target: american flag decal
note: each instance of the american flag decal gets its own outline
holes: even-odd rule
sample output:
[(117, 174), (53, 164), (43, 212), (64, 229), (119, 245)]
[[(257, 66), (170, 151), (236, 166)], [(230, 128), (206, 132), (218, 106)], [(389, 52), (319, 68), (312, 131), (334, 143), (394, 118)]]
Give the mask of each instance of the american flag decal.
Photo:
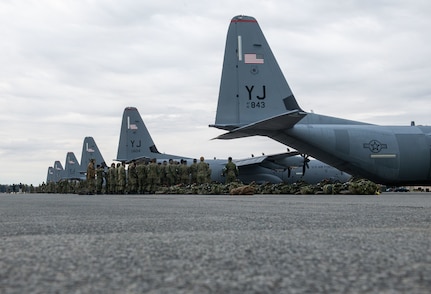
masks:
[(244, 54), (244, 60), (245, 64), (262, 64), (264, 63), (264, 59), (262, 54)]

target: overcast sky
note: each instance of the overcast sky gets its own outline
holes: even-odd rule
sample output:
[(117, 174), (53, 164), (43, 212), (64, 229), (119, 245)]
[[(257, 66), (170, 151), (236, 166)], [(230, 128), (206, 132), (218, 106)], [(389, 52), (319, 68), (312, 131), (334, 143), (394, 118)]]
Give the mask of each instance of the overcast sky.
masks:
[(244, 158), (252, 154), (284, 152), (286, 147), (269, 139), (258, 137), (226, 141), (211, 139), (224, 132), (207, 126), (214, 123), (226, 34), (231, 18), (240, 14), (253, 16), (257, 19), (301, 107), (306, 111), (386, 125), (409, 125), (412, 120), (424, 125), (431, 123), (431, 2), (418, 0), (406, 1), (354, 1), (250, 0), (238, 1), (168, 0), (164, 1), (112, 0), (13, 1), (0, 0), (0, 165), (0, 184), (24, 183), (38, 185), (46, 180), (47, 170), (58, 159), (64, 164), (67, 151), (73, 151), (79, 160), (84, 136), (93, 136), (107, 163), (116, 158), (122, 114), (126, 106), (138, 107), (159, 151), (191, 157)]

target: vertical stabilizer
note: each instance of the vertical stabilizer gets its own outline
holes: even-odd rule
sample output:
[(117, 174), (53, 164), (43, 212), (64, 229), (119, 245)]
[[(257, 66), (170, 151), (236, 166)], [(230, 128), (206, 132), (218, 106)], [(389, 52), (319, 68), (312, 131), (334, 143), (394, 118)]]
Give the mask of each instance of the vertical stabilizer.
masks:
[(48, 167), (48, 169), (46, 183), (55, 182), (54, 174), (55, 172), (54, 173), (54, 168), (52, 166)]
[(294, 110), (302, 111), (299, 106), (255, 18), (247, 16), (236, 16), (231, 21), (228, 31), (221, 80), (215, 125), (212, 126), (228, 130), (285, 113)]
[(64, 169), (60, 161), (56, 161), (54, 162), (53, 171), (54, 173), (53, 178), (54, 182), (57, 182), (62, 179), (64, 171)]
[(160, 154), (157, 149), (136, 107), (126, 107), (123, 113), (117, 157), (116, 161), (130, 161), (134, 159), (147, 157), (151, 159), (151, 155)]
[(170, 159), (187, 158), (181, 156), (162, 153), (158, 151), (153, 140), (136, 107), (128, 107), (124, 109), (123, 115), (119, 143), (116, 161), (122, 161), (129, 162), (138, 159)]
[(85, 179), (85, 175), (80, 174), (80, 165), (76, 157), (73, 152), (68, 152), (66, 156), (65, 167), (62, 179), (70, 180), (71, 179)]
[(95, 142), (94, 138), (92, 137), (85, 137), (83, 142), (83, 146), (81, 156), (81, 160), (80, 165), (83, 172), (86, 172), (87, 166), (91, 159), (95, 159), (95, 166), (100, 165), (104, 167), (104, 168), (107, 166), (105, 161), (98, 147)]

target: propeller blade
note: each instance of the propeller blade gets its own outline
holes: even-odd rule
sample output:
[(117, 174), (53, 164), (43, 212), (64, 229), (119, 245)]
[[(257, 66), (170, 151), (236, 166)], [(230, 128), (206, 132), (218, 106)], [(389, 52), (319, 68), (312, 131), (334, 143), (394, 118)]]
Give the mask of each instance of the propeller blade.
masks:
[(310, 157), (306, 154), (302, 154), (300, 155), (304, 158), (303, 162), (302, 175), (303, 177), (307, 168), (308, 169), (309, 167), (308, 162), (311, 161), (307, 158)]

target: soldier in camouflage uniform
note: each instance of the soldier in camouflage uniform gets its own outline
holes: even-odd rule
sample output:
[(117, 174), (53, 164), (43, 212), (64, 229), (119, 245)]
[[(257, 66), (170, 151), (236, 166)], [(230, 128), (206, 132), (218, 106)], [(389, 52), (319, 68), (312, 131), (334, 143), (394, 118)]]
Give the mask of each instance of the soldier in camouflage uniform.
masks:
[(210, 174), (210, 170), (208, 165), (205, 161), (204, 163), (204, 157), (200, 156), (200, 161), (197, 165), (197, 183), (200, 184), (208, 183), (210, 182), (209, 179), (208, 174)]
[(90, 194), (94, 194), (95, 192), (95, 179), (96, 173), (95, 175), (94, 159), (91, 159), (87, 167), (87, 172), (86, 176), (88, 193)]
[(210, 167), (209, 163), (205, 163), (207, 164), (207, 183), (211, 183), (212, 182), (211, 175), (212, 171)]
[(116, 170), (115, 177), (115, 193), (118, 194), (119, 192), (119, 171), (121, 164), (122, 163), (117, 163), (116, 165), (115, 172)]
[(129, 165), (128, 170), (128, 174), (127, 172), (128, 177), (128, 181), (127, 186), (129, 195), (130, 194), (135, 194), (137, 191), (138, 177), (137, 173), (136, 166), (135, 162), (131, 162)]
[(102, 164), (103, 170), (104, 185), (104, 189), (102, 189), (102, 193), (107, 194), (108, 194), (109, 184), (108, 167), (105, 162)]
[(96, 172), (96, 193), (98, 194), (102, 194), (103, 183), (103, 179), (104, 169), (101, 165), (97, 165)]
[(161, 175), (161, 185), (163, 186), (167, 186), (169, 185), (168, 180), (168, 168), (169, 168), (166, 160), (164, 160), (161, 166), (161, 171), (160, 169)]
[(148, 183), (148, 189), (150, 193), (155, 193), (160, 183), (160, 168), (157, 163), (156, 160), (157, 159), (152, 159), (152, 160), (148, 167), (148, 173), (147, 177)]
[(181, 184), (188, 185), (190, 182), (190, 176), (189, 169), (187, 165), (187, 161), (182, 159), (181, 162), (181, 164), (179, 166), (179, 172), (180, 182)]
[(117, 169), (117, 177), (118, 175), (117, 182), (117, 190), (118, 194), (124, 194), (126, 189), (127, 180), (125, 166), (125, 164), (126, 163), (122, 162)]
[(146, 192), (147, 178), (147, 165), (145, 161), (141, 161), (137, 166), (136, 168), (138, 177), (138, 193), (143, 194)]
[(197, 182), (197, 159), (193, 159), (193, 163), (191, 164), (189, 168), (191, 179), (190, 183), (192, 184), (196, 184)]
[(174, 162), (176, 174), (175, 175), (175, 179), (176, 179), (174, 184), (180, 184), (181, 182), (180, 166), (180, 162), (179, 162), (175, 160)]
[(168, 182), (168, 186), (170, 186), (175, 185), (176, 181), (177, 170), (173, 160), (171, 159), (169, 159), (169, 163), (167, 173)]
[(108, 188), (107, 186), (108, 192), (106, 193), (113, 194), (114, 194), (116, 190), (116, 173), (115, 163), (112, 163), (109, 169), (108, 170)]
[(235, 163), (232, 162), (232, 157), (230, 157), (228, 158), (228, 162), (225, 166), (225, 167), (223, 171), (223, 176), (226, 176), (226, 184), (236, 181), (236, 177), (238, 176), (238, 169)]

